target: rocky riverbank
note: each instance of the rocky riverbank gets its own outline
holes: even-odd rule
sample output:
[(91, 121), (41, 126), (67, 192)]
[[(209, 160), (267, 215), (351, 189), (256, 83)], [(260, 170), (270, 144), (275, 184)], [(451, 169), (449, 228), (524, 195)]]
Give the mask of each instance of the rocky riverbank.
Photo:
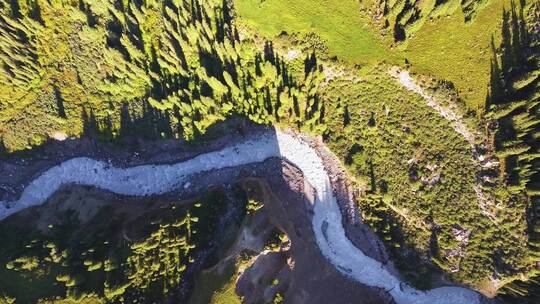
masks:
[[(114, 162), (116, 155), (98, 154), (97, 160), (74, 152), (63, 161), (48, 155), (26, 166), (26, 172), (22, 168), (32, 161), (26, 160), (17, 169), (8, 167), (14, 164), (8, 160), (3, 166), (8, 168), (11, 175), (18, 175), (17, 182), (5, 183), (0, 179), (3, 189), (12, 189), (11, 195), (3, 195), (2, 199), (18, 197), (0, 204), (4, 207), (0, 212), (3, 218), (24, 209), (42, 204), (55, 192), (63, 186), (71, 184), (90, 185), (122, 195), (135, 196), (146, 196), (163, 195), (174, 192), (181, 196), (193, 195), (201, 185), (214, 185), (239, 178), (266, 161), (272, 159), (279, 159), (299, 169), (303, 175), (304, 192), (312, 208), (311, 226), (317, 244), (322, 254), (339, 272), (363, 285), (384, 289), (399, 303), (479, 303), (481, 298), (478, 293), (459, 287), (443, 287), (424, 292), (415, 289), (402, 282), (393, 267), (387, 264), (388, 259), (382, 246), (373, 233), (361, 222), (353, 202), (346, 176), (337, 160), (324, 146), (322, 142), (294, 132), (255, 127), (244, 137), (240, 131), (226, 139), (219, 139), (192, 150), (186, 149), (178, 153), (173, 149), (161, 154), (149, 154), (145, 157), (134, 156), (131, 161)], [(276, 166), (267, 168), (273, 172), (283, 171), (284, 166)], [(52, 162), (58, 164), (51, 167)]]

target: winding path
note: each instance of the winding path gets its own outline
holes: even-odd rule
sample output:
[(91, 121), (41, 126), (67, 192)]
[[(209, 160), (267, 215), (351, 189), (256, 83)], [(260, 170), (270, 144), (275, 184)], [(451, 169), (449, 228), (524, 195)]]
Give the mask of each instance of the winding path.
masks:
[(483, 181), (489, 181), (491, 177), (489, 173), (482, 172), (481, 170), (486, 170), (494, 169), (499, 166), (499, 161), (491, 155), (485, 155), (478, 152), (477, 147), (478, 141), (482, 136), (478, 130), (474, 130), (466, 124), (463, 116), (452, 109), (451, 107), (443, 105), (437, 101), (435, 97), (424, 90), (410, 74), (408, 71), (394, 67), (389, 70), (389, 74), (398, 80), (401, 85), (408, 90), (417, 93), (425, 100), (427, 105), (434, 110), (441, 116), (449, 122), (454, 131), (461, 135), (466, 142), (470, 145), (473, 161), (480, 165), (480, 171), (477, 172), (478, 177), (476, 184), (473, 188), (476, 194), (479, 207), (484, 215), (495, 221), (496, 217), (495, 213), (492, 211), (493, 207), (500, 208), (496, 205), (493, 197), (483, 189)]
[(363, 284), (384, 289), (391, 295), (397, 304), (473, 304), (482, 302), (482, 295), (469, 289), (458, 287), (443, 287), (421, 292), (411, 287), (392, 274), (385, 265), (365, 255), (361, 250), (354, 246), (346, 236), (342, 221), (342, 215), (331, 187), (329, 175), (325, 169), (323, 161), (310, 145), (296, 136), (277, 129), (257, 135), (253, 135), (244, 141), (219, 150), (202, 154), (183, 162), (169, 165), (145, 165), (128, 168), (116, 168), (107, 163), (87, 158), (73, 158), (49, 169), (35, 179), (26, 187), (17, 201), (9, 202), (0, 202), (0, 220), (24, 209), (42, 204), (63, 185), (69, 184), (90, 185), (124, 195), (139, 196), (148, 196), (162, 194), (178, 189), (188, 183), (191, 174), (261, 162), (272, 157), (279, 157), (298, 167), (303, 173), (306, 180), (316, 191), (315, 204), (312, 225), (318, 245), (323, 255), (343, 274)]

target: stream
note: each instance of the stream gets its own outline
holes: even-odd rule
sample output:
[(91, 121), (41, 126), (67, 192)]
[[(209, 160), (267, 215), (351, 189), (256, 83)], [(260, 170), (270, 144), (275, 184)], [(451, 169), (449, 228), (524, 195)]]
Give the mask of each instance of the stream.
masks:
[(481, 302), (482, 296), (478, 293), (469, 289), (460, 287), (442, 287), (424, 291), (417, 290), (393, 275), (385, 265), (367, 256), (347, 238), (342, 222), (342, 214), (332, 190), (329, 175), (315, 149), (294, 134), (277, 129), (260, 134), (247, 136), (245, 140), (216, 151), (205, 153), (179, 163), (164, 165), (145, 165), (128, 168), (118, 168), (109, 163), (83, 157), (71, 159), (49, 169), (29, 183), (18, 200), (9, 202), (0, 202), (0, 220), (27, 208), (42, 204), (62, 186), (72, 184), (93, 186), (122, 195), (137, 196), (148, 196), (164, 194), (190, 185), (190, 176), (197, 173), (262, 162), (272, 157), (279, 157), (298, 167), (303, 173), (305, 179), (316, 191), (315, 203), (312, 224), (318, 246), (325, 258), (343, 274), (365, 285), (385, 289), (398, 304), (420, 303), (431, 304), (472, 304)]

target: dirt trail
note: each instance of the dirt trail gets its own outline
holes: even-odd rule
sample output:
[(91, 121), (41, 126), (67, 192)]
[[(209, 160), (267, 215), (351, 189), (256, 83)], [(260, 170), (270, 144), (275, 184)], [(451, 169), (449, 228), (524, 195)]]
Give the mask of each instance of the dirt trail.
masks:
[(443, 117), (451, 123), (453, 129), (458, 133), (462, 135), (472, 148), (476, 158), (478, 159), (476, 151), (477, 140), (481, 137), (479, 132), (472, 130), (465, 124), (463, 116), (457, 113), (449, 107), (443, 105), (437, 102), (434, 96), (428, 93), (411, 77), (409, 72), (404, 70), (400, 70), (394, 66), (389, 72), (391, 76), (399, 79), (400, 84), (408, 90), (415, 92), (424, 98), (428, 106), (435, 110)]
[(466, 124), (463, 116), (455, 111), (450, 107), (439, 103), (434, 96), (430, 94), (419, 85), (415, 79), (411, 77), (409, 72), (393, 66), (389, 71), (389, 74), (398, 80), (403, 87), (418, 94), (425, 100), (427, 105), (433, 109), (444, 118), (449, 121), (454, 131), (461, 135), (466, 140), (470, 146), (473, 160), (479, 167), (477, 174), (476, 184), (473, 188), (476, 194), (479, 207), (484, 215), (488, 216), (491, 220), (497, 220), (493, 208), (499, 208), (490, 194), (483, 190), (485, 185), (493, 181), (493, 173), (489, 171), (498, 169), (499, 163), (498, 159), (488, 153), (481, 153), (479, 148), (482, 136), (480, 132), (471, 128)]

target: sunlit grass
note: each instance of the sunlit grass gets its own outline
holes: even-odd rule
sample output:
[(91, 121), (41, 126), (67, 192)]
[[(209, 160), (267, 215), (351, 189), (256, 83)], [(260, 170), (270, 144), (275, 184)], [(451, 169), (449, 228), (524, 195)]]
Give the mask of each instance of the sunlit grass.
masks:
[(508, 10), (510, 6), (510, 1), (504, 0), (493, 0), (484, 8), (479, 10), (474, 22), (465, 23), (463, 13), (459, 9), (451, 16), (425, 22), (421, 30), (408, 40), (404, 52), (406, 58), (411, 62), (413, 71), (432, 74), (438, 78), (450, 81), (454, 84), (460, 95), (471, 109), (476, 110), (482, 109), (485, 101), (490, 70), (490, 60), (493, 56), (490, 47), (492, 35), (497, 46), (500, 40), (500, 31), (503, 5)]
[(403, 45), (392, 47), (391, 34), (382, 39), (367, 13), (361, 10), (357, 1), (322, 0), (304, 1), (269, 0), (234, 0), (236, 9), (243, 22), (252, 26), (262, 34), (270, 38), (284, 31), (290, 34), (314, 32), (324, 39), (331, 55), (337, 55), (339, 59), (354, 63), (370, 63), (384, 60), (391, 63), (403, 64), (405, 58), (412, 64), (411, 69), (417, 72), (433, 75), (437, 78), (452, 82), (471, 110), (480, 110), (484, 105), (489, 77), (489, 64), (493, 55), (490, 48), (492, 34), (497, 44), (500, 36), (501, 17), (503, 6), (510, 9), (510, 0), (493, 0), (478, 11), (474, 21), (466, 23), (461, 8), (456, 9), (452, 15), (432, 19), (427, 16), (422, 25)]
[(235, 6), (243, 22), (255, 27), (262, 34), (268, 38), (274, 37), (285, 31), (290, 34), (295, 33), (308, 33), (313, 32), (320, 36), (326, 43), (331, 54), (348, 61), (364, 63), (387, 59), (394, 55), (389, 54), (382, 40), (370, 26), (366, 16), (360, 12), (360, 4), (354, 0), (314, 0), (304, 1), (270, 0), (263, 1), (257, 0), (234, 0)]

